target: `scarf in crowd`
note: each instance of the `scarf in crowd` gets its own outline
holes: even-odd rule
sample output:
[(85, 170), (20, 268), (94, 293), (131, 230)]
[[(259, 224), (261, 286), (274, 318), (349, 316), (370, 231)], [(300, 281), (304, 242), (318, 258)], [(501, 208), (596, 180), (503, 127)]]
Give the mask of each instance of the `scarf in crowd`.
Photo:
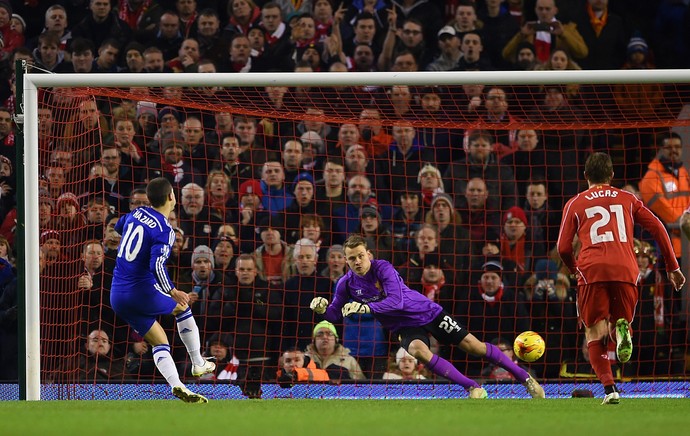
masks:
[(174, 176), (174, 180), (177, 184), (182, 180), (184, 176), (183, 161), (177, 162), (179, 163), (173, 164), (168, 163), (163, 159), (161, 159), (161, 168), (164, 173), (173, 174)]
[(193, 26), (197, 20), (198, 16), (198, 12), (194, 12), (188, 19), (184, 20), (181, 16), (180, 19), (183, 24), (183, 28), (184, 32), (184, 37), (189, 39)]
[(314, 34), (316, 35), (312, 38), (308, 40), (298, 40), (294, 42), (296, 48), (304, 48), (309, 46), (310, 45), (318, 43), (318, 35)]
[[(203, 288), (203, 290), (207, 290), (209, 286), (209, 285), (215, 278), (215, 272), (211, 269), (208, 280), (203, 280), (199, 278), (199, 277), (195, 271), (192, 271), (192, 275), (193, 283), (194, 285), (199, 286)], [(204, 296), (207, 298), (210, 296)]]
[(0, 140), (0, 143), (2, 146), (13, 147), (15, 146), (15, 136), (13, 132), (10, 132), (6, 137)]
[(504, 287), (503, 283), (500, 284), (499, 288), (495, 294), (491, 296), (486, 293), (480, 283), (479, 286), (479, 290), (480, 294), (485, 302), (492, 306), (496, 303), (501, 301), (503, 295)]
[(223, 198), (218, 198), (212, 195), (208, 195), (208, 205), (210, 209), (220, 216), (225, 216), (225, 211), (227, 202), (232, 198), (231, 194), (225, 194)]
[(658, 270), (655, 270), (655, 281), (653, 301), (654, 301), (654, 318), (655, 326), (656, 330), (664, 330), (664, 298), (665, 284), (663, 276)]
[(328, 35), (330, 35), (333, 22), (332, 19), (325, 23), (317, 22), (316, 23), (315, 39), (319, 42), (323, 43)]
[[(547, 31), (536, 31), (535, 36), (534, 42), (536, 57), (542, 64), (549, 60), (554, 42), (553, 37), (551, 33)], [(555, 17), (552, 21), (556, 21)]]
[(136, 30), (139, 22), (141, 18), (151, 5), (152, 0), (145, 0), (135, 11), (131, 6), (129, 0), (119, 0), (118, 17), (127, 23), (131, 28)]
[(237, 62), (233, 62), (231, 63), (231, 67), (235, 72), (239, 72), (243, 73), (250, 72), (252, 65), (252, 58), (250, 57), (247, 62), (248, 63), (242, 64)]
[(596, 16), (591, 6), (588, 2), (586, 6), (587, 8), (587, 12), (589, 16), (592, 27), (595, 33), (598, 38), (605, 25), (606, 27), (608, 16), (608, 12), (606, 9), (603, 13), (600, 18)]
[[(645, 293), (644, 297), (651, 295), (653, 300), (654, 310), (654, 319), (655, 329), (659, 331), (664, 331), (664, 298), (665, 288), (663, 275), (656, 269), (652, 269), (651, 266), (645, 270), (639, 272), (637, 283), (641, 293)], [(651, 274), (654, 274), (654, 284), (652, 285), (647, 280)]]
[(254, 6), (254, 7), (248, 20), (245, 24), (241, 23), (232, 15), (229, 20), (229, 24), (239, 31), (241, 33), (246, 36), (252, 24), (260, 18), (261, 14), (261, 10), (258, 6)]
[(275, 31), (271, 34), (266, 33), (265, 35), (265, 39), (267, 43), (269, 46), (273, 45), (280, 40), (283, 36), (286, 30), (286, 27), (285, 23), (281, 23)]
[(444, 193), (444, 189), (441, 187), (432, 190), (426, 189), (422, 189), (422, 197), (424, 206), (429, 207), (430, 207), (434, 196), (439, 193)]
[(437, 303), (439, 302), (439, 296), (441, 287), (445, 284), (445, 279), (443, 276), (437, 283), (427, 283), (422, 276), (422, 293), (429, 299)]
[(223, 369), (218, 375), (213, 377), (213, 379), (222, 380), (236, 380), (238, 376), (237, 372), (239, 368), (239, 359), (233, 355), (230, 361), (225, 365)]
[(502, 233), (500, 238), (501, 252), (501, 258), (509, 259), (515, 262), (520, 271), (524, 271), (526, 262), (525, 249), (525, 237), (524, 235), (512, 245), (510, 240)]

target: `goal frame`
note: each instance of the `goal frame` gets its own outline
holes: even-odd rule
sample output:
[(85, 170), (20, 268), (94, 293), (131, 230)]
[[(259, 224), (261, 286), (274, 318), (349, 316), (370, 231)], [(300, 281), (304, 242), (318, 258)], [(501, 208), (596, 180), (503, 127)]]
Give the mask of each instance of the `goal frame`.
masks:
[[(22, 278), (25, 291), (25, 325), (20, 327), (20, 341), (25, 340), (24, 373), (20, 375), (20, 398), (31, 401), (41, 401), (40, 363), (39, 238), (39, 209), (38, 94), (38, 87), (89, 87), (174, 86), (187, 87), (191, 84), (202, 85), (199, 79), (203, 78), (203, 86), (221, 86), (225, 87), (244, 86), (382, 86), (405, 85), (418, 86), (474, 84), (491, 85), (537, 85), (583, 83), (592, 84), (659, 83), (690, 83), (690, 70), (670, 70), (493, 71), (451, 72), (291, 73), (221, 73), (205, 74), (201, 77), (198, 73), (161, 73), (139, 74), (129, 73), (107, 74), (44, 74), (28, 73), (22, 74), (23, 82), (18, 100), (23, 102), (23, 113), (17, 111), (18, 124), (23, 120), (24, 138), (24, 197), (18, 199), (18, 226), (23, 226), (25, 233), (24, 244), (19, 246), (17, 259), (24, 259), (23, 272), (19, 267), (18, 288), (22, 289)], [(684, 270), (688, 271), (690, 252), (684, 239)], [(683, 305), (685, 315), (688, 310), (688, 296), (685, 292)], [(689, 143), (684, 144), (687, 165)]]

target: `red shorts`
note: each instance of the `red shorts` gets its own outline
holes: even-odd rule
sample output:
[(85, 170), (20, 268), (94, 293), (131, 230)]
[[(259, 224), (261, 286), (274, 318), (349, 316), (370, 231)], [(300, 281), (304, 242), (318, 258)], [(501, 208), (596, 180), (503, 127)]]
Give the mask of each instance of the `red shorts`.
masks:
[(619, 282), (599, 282), (595, 283), (578, 286), (577, 297), (577, 305), (579, 320), (587, 327), (591, 327), (601, 320), (609, 320), (614, 322), (622, 317), (631, 323), (633, 319), (635, 310), (638, 299), (638, 293), (637, 286), (631, 283)]

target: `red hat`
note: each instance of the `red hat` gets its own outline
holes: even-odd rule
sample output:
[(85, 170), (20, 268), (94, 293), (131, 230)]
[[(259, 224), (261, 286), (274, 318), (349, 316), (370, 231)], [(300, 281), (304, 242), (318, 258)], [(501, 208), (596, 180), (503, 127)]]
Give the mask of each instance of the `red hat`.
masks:
[(239, 188), (239, 194), (240, 198), (245, 195), (250, 194), (254, 194), (261, 198), (263, 194), (262, 191), (260, 181), (255, 179), (251, 179), (242, 183)]
[(80, 207), (79, 202), (75, 194), (74, 194), (70, 192), (66, 192), (59, 196), (57, 200), (57, 206), (58, 210), (60, 210), (61, 204), (65, 202), (68, 202), (74, 205), (77, 210), (80, 210)]
[(49, 240), (53, 239), (57, 240), (61, 242), (61, 238), (59, 232), (55, 230), (46, 230), (41, 233), (40, 238), (40, 244), (42, 244)]
[(528, 223), (527, 218), (523, 209), (517, 206), (513, 206), (506, 212), (503, 218), (503, 225), (509, 220), (513, 218), (517, 218), (521, 220), (527, 227)]

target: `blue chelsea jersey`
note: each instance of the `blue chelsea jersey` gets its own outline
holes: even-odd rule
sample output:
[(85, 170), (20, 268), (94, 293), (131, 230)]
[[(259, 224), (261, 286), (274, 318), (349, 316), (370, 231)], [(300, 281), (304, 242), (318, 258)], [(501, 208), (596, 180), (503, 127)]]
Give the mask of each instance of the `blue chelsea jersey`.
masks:
[(166, 263), (175, 239), (175, 234), (166, 218), (160, 213), (151, 207), (141, 207), (120, 218), (114, 228), (122, 236), (118, 250), (113, 277), (111, 292), (135, 292), (140, 286), (155, 287), (159, 292), (170, 293), (174, 286), (167, 272)]

